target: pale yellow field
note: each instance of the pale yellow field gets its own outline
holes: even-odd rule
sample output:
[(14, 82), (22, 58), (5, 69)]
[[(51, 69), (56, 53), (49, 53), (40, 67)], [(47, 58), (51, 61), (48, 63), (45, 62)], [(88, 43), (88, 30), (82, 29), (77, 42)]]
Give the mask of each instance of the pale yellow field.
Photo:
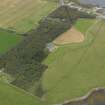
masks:
[(74, 43), (79, 43), (83, 41), (84, 41), (84, 35), (79, 31), (73, 27), (66, 32), (62, 34), (54, 40), (54, 43), (59, 45), (63, 44)]
[(33, 28), (34, 28), (34, 26), (38, 24), (38, 22), (41, 18), (46, 16), (47, 15), (56, 7), (55, 3), (46, 1), (44, 0), (0, 0), (0, 27), (5, 28), (13, 29), (19, 32), (24, 32), (28, 31)]

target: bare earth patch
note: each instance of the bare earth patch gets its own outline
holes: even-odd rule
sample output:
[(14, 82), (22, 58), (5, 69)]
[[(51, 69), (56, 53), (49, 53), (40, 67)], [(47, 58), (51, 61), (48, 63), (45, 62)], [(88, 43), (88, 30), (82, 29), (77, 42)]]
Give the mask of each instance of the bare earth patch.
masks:
[(54, 40), (54, 43), (59, 45), (73, 43), (79, 43), (84, 41), (84, 35), (79, 31), (73, 27), (71, 28), (66, 32), (62, 34)]

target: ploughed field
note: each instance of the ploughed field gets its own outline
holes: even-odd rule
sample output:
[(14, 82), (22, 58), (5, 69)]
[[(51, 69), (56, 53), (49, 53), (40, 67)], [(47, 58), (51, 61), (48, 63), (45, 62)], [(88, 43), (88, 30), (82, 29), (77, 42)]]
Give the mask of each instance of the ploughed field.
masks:
[(53, 43), (59, 45), (67, 44), (74, 43), (79, 43), (84, 41), (84, 35), (79, 31), (73, 27), (71, 28), (69, 28), (71, 29), (61, 35), (55, 39)]
[(14, 30), (21, 33), (21, 32), (23, 33), (29, 31), (29, 30), (34, 28), (38, 25), (38, 21), (49, 14), (56, 6), (54, 2), (49, 1), (45, 0), (24, 0), (26, 1), (22, 0), (0, 0), (0, 27), (7, 29), (7, 28), (11, 30)]
[(73, 26), (83, 33), (85, 38), (83, 42), (79, 44), (71, 44), (58, 47), (58, 49), (51, 53), (44, 62), (44, 63), (48, 65), (48, 69), (45, 72), (43, 76), (43, 87), (46, 92), (44, 96), (43, 96), (45, 100), (49, 103), (60, 103), (86, 95), (92, 88), (100, 87), (104, 87), (105, 85), (105, 21), (93, 20), (83, 19), (81, 19), (77, 21), (77, 23)]

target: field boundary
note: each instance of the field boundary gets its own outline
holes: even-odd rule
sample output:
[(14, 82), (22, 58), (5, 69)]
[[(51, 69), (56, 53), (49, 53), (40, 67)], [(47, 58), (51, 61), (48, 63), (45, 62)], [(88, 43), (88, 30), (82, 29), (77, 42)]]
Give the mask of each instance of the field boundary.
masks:
[(60, 45), (69, 44), (75, 43), (79, 43), (83, 42), (85, 38), (84, 39), (84, 34), (78, 30), (73, 26), (65, 32), (58, 36), (53, 42), (56, 46), (56, 44)]
[(92, 97), (94, 94), (98, 94), (101, 95), (101, 93), (105, 93), (105, 87), (97, 87), (99, 88), (94, 88), (91, 90), (85, 95), (81, 97), (74, 99), (65, 101), (64, 103), (60, 104), (54, 104), (57, 105), (81, 105), (78, 103), (87, 103), (87, 102), (91, 96)]
[(60, 47), (72, 46), (73, 44), (73, 46), (78, 45), (78, 46), (84, 43), (86, 40), (88, 36), (88, 34), (92, 28), (94, 28), (95, 25), (101, 21), (101, 19), (97, 19), (99, 20), (96, 20), (94, 24), (89, 28), (87, 30), (85, 34), (87, 36), (84, 36), (84, 41), (79, 43), (71, 43), (65, 44), (59, 45), (61, 44), (57, 44), (53, 43), (57, 46)]

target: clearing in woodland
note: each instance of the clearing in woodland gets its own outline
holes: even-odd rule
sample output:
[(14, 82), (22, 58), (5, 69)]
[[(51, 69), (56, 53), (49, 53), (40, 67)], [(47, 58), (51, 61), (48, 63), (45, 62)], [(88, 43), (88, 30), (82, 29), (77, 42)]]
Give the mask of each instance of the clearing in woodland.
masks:
[(75, 43), (79, 43), (84, 41), (84, 36), (81, 32), (76, 29), (76, 28), (73, 27), (71, 28), (66, 32), (61, 35), (54, 40), (54, 43), (58, 45), (66, 44)]

